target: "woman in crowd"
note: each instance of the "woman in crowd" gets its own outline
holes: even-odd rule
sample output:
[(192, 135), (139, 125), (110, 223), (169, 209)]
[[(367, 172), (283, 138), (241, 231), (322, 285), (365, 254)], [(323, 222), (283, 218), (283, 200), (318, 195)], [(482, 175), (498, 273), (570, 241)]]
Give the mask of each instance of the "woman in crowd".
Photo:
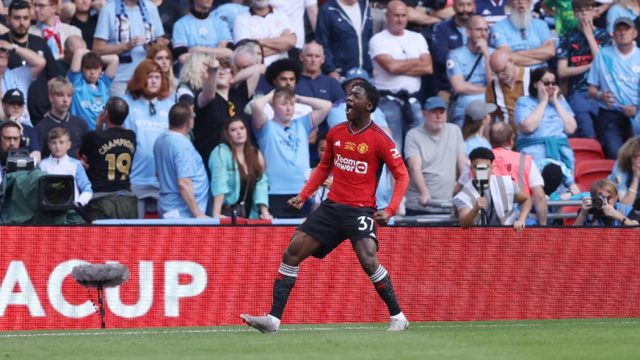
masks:
[[(152, 60), (144, 59), (136, 68), (132, 77), (128, 83), (127, 92), (124, 98), (129, 107), (129, 114), (123, 126), (134, 131), (137, 139), (136, 150), (130, 170), (131, 190), (139, 198), (138, 213), (141, 218), (146, 212), (156, 212), (155, 206), (159, 195), (159, 185), (156, 175), (155, 162), (153, 154), (153, 147), (157, 137), (167, 130), (169, 125), (168, 116), (170, 108), (174, 103), (174, 99), (170, 95), (169, 85), (160, 66)], [(119, 161), (119, 159), (114, 159), (114, 166), (128, 166)]]
[(518, 151), (532, 156), (537, 163), (546, 158), (562, 161), (572, 171), (574, 167), (574, 154), (568, 142), (568, 136), (576, 130), (577, 124), (570, 106), (561, 94), (554, 74), (547, 68), (537, 68), (531, 74), (529, 89), (529, 96), (520, 97), (516, 103), (515, 112), (515, 120), (518, 131), (518, 136), (516, 144)]
[(617, 162), (609, 178), (617, 184), (617, 188), (619, 200), (622, 204), (632, 205), (636, 209), (640, 209), (640, 198), (638, 195), (640, 180), (640, 137), (633, 137), (625, 142), (625, 144), (619, 149)]
[[(483, 147), (491, 149), (492, 147), (487, 138), (488, 131), (493, 117), (491, 113), (496, 110), (496, 106), (492, 104), (487, 104), (482, 100), (475, 100), (465, 106), (464, 113), (464, 119), (462, 131), (463, 136), (465, 143), (467, 157), (472, 150), (479, 147)], [(486, 110), (491, 112), (483, 111), (480, 110)]]
[(638, 216), (631, 206), (623, 204), (617, 201), (618, 197), (616, 186), (611, 180), (603, 179), (595, 182), (590, 189), (590, 197), (583, 198), (581, 207), (573, 226), (579, 226), (583, 225), (592, 226), (638, 226)]
[(195, 51), (187, 59), (180, 72), (179, 84), (178, 84), (176, 92), (176, 99), (178, 99), (185, 94), (194, 97), (197, 92), (202, 89), (205, 82), (208, 77), (207, 69), (207, 65), (210, 61), (211, 56), (205, 52)]
[(211, 153), (208, 163), (211, 175), (211, 193), (213, 197), (213, 218), (229, 217), (235, 208), (236, 215), (250, 218), (273, 219), (268, 209), (268, 187), (267, 178), (264, 172), (265, 165), (264, 158), (259, 149), (250, 142), (245, 122), (240, 117), (233, 117), (225, 121), (223, 133), (224, 142), (215, 147)]
[(148, 48), (147, 54), (147, 59), (151, 59), (159, 65), (169, 85), (171, 94), (175, 92), (177, 87), (177, 82), (173, 70), (173, 59), (171, 50), (164, 44), (157, 43)]

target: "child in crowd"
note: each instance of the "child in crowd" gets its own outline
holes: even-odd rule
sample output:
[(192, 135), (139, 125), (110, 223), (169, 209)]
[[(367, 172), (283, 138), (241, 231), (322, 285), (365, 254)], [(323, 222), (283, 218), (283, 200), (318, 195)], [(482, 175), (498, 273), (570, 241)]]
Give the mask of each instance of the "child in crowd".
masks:
[(74, 158), (69, 157), (67, 153), (71, 147), (71, 143), (69, 133), (65, 128), (57, 127), (51, 130), (48, 135), (48, 145), (51, 155), (43, 160), (39, 165), (40, 169), (50, 174), (59, 175), (70, 175), (74, 176), (75, 182), (75, 203), (80, 206), (84, 206), (90, 201), (93, 196), (93, 191), (87, 175), (80, 161)]
[[(90, 130), (96, 130), (96, 120), (98, 115), (102, 112), (110, 94), (109, 90), (111, 83), (115, 76), (119, 62), (117, 55), (105, 55), (101, 56), (87, 49), (78, 49), (73, 56), (68, 77), (75, 89), (70, 109), (70, 113), (85, 120)], [(103, 65), (107, 66), (103, 73)]]

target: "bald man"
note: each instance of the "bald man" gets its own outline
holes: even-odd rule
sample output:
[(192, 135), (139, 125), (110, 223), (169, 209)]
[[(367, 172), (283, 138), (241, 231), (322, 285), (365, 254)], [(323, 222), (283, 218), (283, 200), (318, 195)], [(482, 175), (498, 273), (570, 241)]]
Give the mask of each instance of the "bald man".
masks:
[(495, 75), (493, 80), (486, 89), (486, 102), (495, 104), (498, 108), (495, 114), (497, 119), (507, 122), (510, 124), (514, 132), (516, 131), (514, 114), (515, 106), (518, 98), (522, 96), (528, 95), (528, 90), (530, 71), (525, 67), (515, 65), (513, 55), (511, 51), (505, 48), (502, 48), (495, 51), (490, 58), (490, 66), (492, 71)]
[(296, 86), (295, 90), (296, 94), (328, 100), (333, 103), (340, 100), (344, 99), (345, 95), (344, 91), (337, 80), (332, 77), (322, 74), (321, 68), (325, 60), (323, 46), (314, 41), (305, 45), (300, 55), (300, 60), (303, 66), (302, 74)]

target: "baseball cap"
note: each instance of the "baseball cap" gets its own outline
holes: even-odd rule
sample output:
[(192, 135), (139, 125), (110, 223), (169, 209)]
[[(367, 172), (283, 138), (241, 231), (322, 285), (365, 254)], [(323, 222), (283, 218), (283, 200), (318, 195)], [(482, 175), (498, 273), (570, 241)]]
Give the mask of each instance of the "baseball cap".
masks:
[(356, 67), (349, 69), (345, 74), (345, 76), (341, 83), (343, 85), (348, 82), (355, 79), (362, 79), (368, 82), (371, 82), (371, 79), (368, 73), (364, 69), (357, 67)]
[(628, 26), (632, 28), (635, 27), (634, 21), (631, 18), (627, 17), (621, 17), (617, 19), (616, 19), (614, 23), (614, 29), (618, 27), (618, 25), (622, 24), (626, 24)]
[(481, 100), (475, 100), (465, 106), (464, 111), (464, 116), (469, 117), (474, 121), (479, 121), (485, 118), (489, 114), (497, 110), (497, 106), (494, 104), (488, 104)]
[(7, 91), (6, 91), (2, 99), (2, 102), (10, 104), (11, 103), (19, 103), (24, 104), (25, 102), (24, 94), (18, 89), (11, 89)]
[(431, 97), (427, 99), (423, 105), (423, 109), (428, 111), (441, 108), (444, 109), (448, 108), (446, 103), (442, 98), (435, 96), (436, 97)]

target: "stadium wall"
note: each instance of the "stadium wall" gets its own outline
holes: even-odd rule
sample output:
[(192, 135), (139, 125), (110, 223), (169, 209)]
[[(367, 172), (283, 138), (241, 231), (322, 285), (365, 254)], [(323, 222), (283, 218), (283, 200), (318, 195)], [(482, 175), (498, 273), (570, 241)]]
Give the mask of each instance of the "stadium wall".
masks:
[[(229, 325), (241, 324), (237, 315), (244, 312), (259, 314), (269, 311), (273, 280), (293, 227), (256, 226), (252, 227), (4, 227), (0, 228), (0, 330), (98, 328), (100, 323), (91, 300), (97, 302), (96, 291), (80, 287), (70, 276), (72, 266), (86, 262), (96, 263), (117, 262), (130, 266), (131, 278), (124, 285), (106, 291), (106, 325), (111, 328)], [(380, 230), (380, 261), (390, 272), (401, 306), (411, 321), (425, 321), (624, 317), (640, 317), (640, 245), (638, 229), (527, 229), (518, 235), (510, 228), (471, 229), (386, 227)], [(324, 260), (310, 259), (302, 267), (283, 319), (287, 323), (382, 322), (389, 320), (387, 310), (359, 265), (347, 241)]]

